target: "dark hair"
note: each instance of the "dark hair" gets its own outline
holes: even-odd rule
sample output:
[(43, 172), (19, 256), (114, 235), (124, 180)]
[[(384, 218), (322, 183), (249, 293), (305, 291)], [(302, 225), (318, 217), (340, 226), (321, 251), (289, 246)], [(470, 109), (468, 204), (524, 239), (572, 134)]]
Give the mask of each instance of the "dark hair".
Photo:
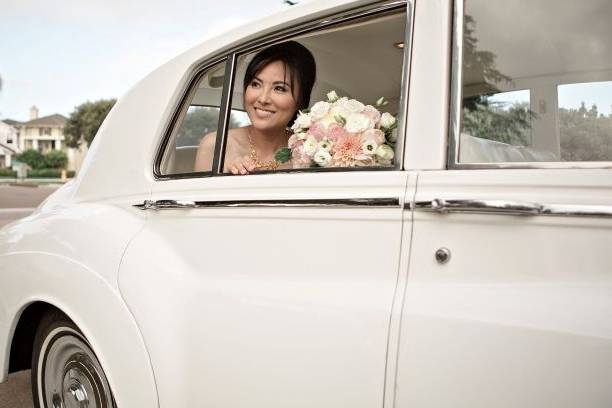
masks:
[[(291, 91), (297, 103), (297, 110), (308, 108), (312, 89), (316, 78), (316, 64), (313, 56), (307, 48), (295, 41), (289, 41), (270, 46), (258, 52), (252, 59), (247, 67), (243, 84), (243, 91), (245, 91), (256, 75), (262, 71), (268, 64), (279, 61), (284, 64), (286, 74), (288, 70), (291, 87)], [(299, 93), (296, 98), (295, 91), (295, 83), (296, 79), (299, 84)]]

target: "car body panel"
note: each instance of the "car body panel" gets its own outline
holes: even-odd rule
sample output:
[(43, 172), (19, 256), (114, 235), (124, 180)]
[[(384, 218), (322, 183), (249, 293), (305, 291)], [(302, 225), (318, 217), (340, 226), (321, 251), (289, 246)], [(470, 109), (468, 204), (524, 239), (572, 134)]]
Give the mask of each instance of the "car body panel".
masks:
[[(542, 407), (609, 406), (612, 396), (612, 264), (608, 249), (612, 247), (612, 220), (598, 217), (424, 212), (416, 205), (413, 221), (413, 241), (403, 316), (399, 358), (397, 406), (435, 407), (452, 405), (457, 406)], [(612, 202), (612, 178), (609, 171), (584, 169), (550, 170), (465, 170), (421, 172), (418, 177), (416, 203), (434, 199), (457, 200), (491, 200), (587, 208)], [(441, 248), (447, 248), (452, 255), (446, 264), (436, 263), (434, 253)]]
[[(353, 172), (324, 174), (302, 173), (170, 181), (157, 184), (152, 198), (186, 200), (268, 200), (272, 203), (291, 199), (398, 198), (398, 205), (391, 208), (312, 208), (269, 206), (254, 208), (232, 207), (164, 210), (153, 213), (142, 231), (130, 244), (121, 267), (120, 287), (143, 332), (158, 381), (161, 406), (179, 407), (197, 404), (235, 406), (338, 406), (367, 407), (380, 404), (383, 398), (389, 320), (397, 284), (399, 251), (402, 237), (403, 198), (407, 181), (405, 172)], [(141, 282), (147, 279), (147, 291), (141, 291)], [(192, 390), (208, 390), (202, 394)]]

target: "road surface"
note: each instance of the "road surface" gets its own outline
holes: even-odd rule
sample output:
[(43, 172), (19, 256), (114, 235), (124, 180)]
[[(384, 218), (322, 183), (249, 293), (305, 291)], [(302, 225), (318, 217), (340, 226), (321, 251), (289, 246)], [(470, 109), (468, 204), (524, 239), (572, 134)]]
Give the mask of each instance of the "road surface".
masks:
[[(43, 186), (37, 187), (0, 185), (0, 228), (5, 225), (17, 219), (27, 216), (50, 194), (57, 189), (57, 186)], [(7, 382), (0, 384), (0, 408), (33, 408), (30, 378), (30, 370), (10, 374)]]

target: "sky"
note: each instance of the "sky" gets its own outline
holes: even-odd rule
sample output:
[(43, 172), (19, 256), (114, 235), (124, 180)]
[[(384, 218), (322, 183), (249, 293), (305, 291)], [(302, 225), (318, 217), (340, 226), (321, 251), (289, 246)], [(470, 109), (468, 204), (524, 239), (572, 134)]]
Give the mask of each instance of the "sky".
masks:
[[(583, 101), (587, 109), (591, 109), (592, 105), (597, 105), (599, 114), (609, 115), (612, 114), (612, 81), (606, 81), (602, 82), (597, 82), (566, 84), (562, 84), (557, 86), (558, 100), (558, 105), (560, 108), (573, 109), (579, 109)], [(502, 102), (509, 106), (514, 103), (530, 102), (530, 94), (528, 90), (519, 90), (499, 93), (490, 98), (493, 101)]]
[(275, 13), (288, 7), (282, 0), (234, 0), (230, 1), (192, 0), (37, 0), (0, 0), (0, 74), (3, 82), (0, 94), (0, 119), (28, 120), (30, 107), (34, 105), (38, 107), (40, 117), (58, 113), (68, 116), (76, 106), (87, 101), (119, 97), (140, 79), (171, 58), (211, 37), (255, 19)]

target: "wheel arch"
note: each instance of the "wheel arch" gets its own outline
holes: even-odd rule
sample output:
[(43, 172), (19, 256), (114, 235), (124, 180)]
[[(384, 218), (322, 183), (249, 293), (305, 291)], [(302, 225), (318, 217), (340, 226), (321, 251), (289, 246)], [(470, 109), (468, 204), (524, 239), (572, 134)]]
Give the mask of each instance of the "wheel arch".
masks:
[(141, 333), (131, 312), (121, 296), (117, 287), (86, 266), (76, 261), (60, 255), (45, 253), (15, 253), (0, 257), (0, 267), (2, 271), (3, 297), (0, 301), (0, 339), (0, 380), (6, 379), (6, 373), (31, 366), (34, 336), (41, 318), (50, 310), (57, 310), (67, 316), (82, 332), (96, 354), (108, 379), (119, 406), (139, 406), (158, 407), (157, 389), (149, 356)]
[(37, 301), (26, 305), (19, 315), (12, 336), (10, 350), (8, 374), (23, 370), (30, 369), (33, 350), (33, 344), (37, 329), (41, 320), (46, 313), (54, 310), (64, 313), (60, 309), (46, 302), (41, 301)]

